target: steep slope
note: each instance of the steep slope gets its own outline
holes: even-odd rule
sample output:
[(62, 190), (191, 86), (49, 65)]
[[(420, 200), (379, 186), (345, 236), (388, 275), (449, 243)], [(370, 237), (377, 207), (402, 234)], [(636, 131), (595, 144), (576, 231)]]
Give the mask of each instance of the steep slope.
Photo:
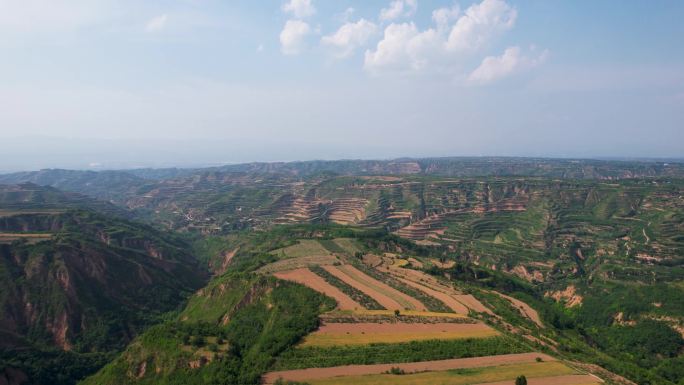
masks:
[[(48, 187), (42, 191), (35, 189), (28, 193), (26, 188), (5, 188), (1, 202), (13, 202), (0, 205), (0, 333), (2, 342), (0, 360), (4, 372), (13, 368), (22, 372), (35, 383), (71, 383), (101, 365), (108, 353), (122, 348), (146, 326), (159, 321), (163, 314), (173, 309), (206, 281), (206, 274), (191, 254), (189, 245), (179, 237), (122, 218), (80, 208), (78, 202), (67, 200), (63, 206), (59, 202), (59, 192)], [(8, 194), (14, 198), (18, 195), (51, 196), (56, 199), (9, 199)]]

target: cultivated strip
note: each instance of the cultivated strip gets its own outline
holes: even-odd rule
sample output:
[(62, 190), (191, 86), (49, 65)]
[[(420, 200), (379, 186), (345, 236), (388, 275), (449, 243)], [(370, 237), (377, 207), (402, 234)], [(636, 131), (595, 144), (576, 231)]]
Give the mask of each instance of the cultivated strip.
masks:
[(468, 338), (485, 338), (500, 335), (497, 331), (482, 323), (433, 323), (429, 324), (415, 323), (355, 323), (351, 324), (337, 323), (330, 323), (322, 326), (316, 331), (305, 338), (301, 346), (329, 347), (347, 345), (367, 345), (373, 343), (400, 343), (412, 341), (433, 340), (448, 340)]
[[(596, 377), (589, 375), (564, 375), (562, 376), (527, 378), (527, 384), (531, 385), (596, 385), (604, 382)], [(491, 382), (476, 384), (477, 385), (511, 385), (512, 382), (510, 380), (506, 381)]]
[(302, 284), (335, 299), (338, 304), (338, 308), (342, 310), (364, 309), (361, 305), (353, 300), (337, 288), (329, 284), (323, 279), (306, 268), (300, 268), (298, 269), (273, 273), (275, 277), (282, 279)]
[(402, 309), (419, 310), (423, 311), (427, 310), (425, 306), (414, 298), (410, 297), (387, 285), (367, 275), (350, 265), (344, 265), (340, 266), (322, 266), (326, 270), (348, 284), (367, 294), (387, 309)]
[(545, 361), (557, 361), (553, 357), (540, 353), (522, 353), (518, 354), (512, 354), (433, 361), (405, 363), (366, 365), (352, 365), (323, 368), (312, 368), (286, 371), (270, 372), (263, 376), (264, 384), (272, 384), (280, 378), (286, 381), (303, 381), (350, 375), (362, 375), (381, 374), (389, 371), (393, 368), (398, 368), (407, 372), (440, 371), (454, 369), (487, 367), (499, 365), (530, 363), (536, 362), (538, 357)]

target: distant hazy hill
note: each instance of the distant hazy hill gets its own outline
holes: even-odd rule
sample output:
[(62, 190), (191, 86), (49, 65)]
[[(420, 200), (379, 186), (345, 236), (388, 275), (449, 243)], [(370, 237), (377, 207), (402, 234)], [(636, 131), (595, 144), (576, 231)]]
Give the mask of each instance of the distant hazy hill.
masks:
[(99, 172), (91, 171), (51, 169), (44, 170), (0, 175), (0, 184), (14, 184), (31, 183), (42, 186), (50, 186), (62, 190), (82, 193), (99, 199), (108, 200), (116, 200), (126, 192), (146, 183), (146, 180), (127, 172), (115, 171), (103, 171)]

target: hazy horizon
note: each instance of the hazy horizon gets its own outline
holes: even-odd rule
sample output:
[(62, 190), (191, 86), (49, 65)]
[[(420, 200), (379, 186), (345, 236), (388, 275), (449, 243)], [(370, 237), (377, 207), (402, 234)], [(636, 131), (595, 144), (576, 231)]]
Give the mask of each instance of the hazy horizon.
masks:
[(684, 51), (682, 47), (684, 3), (675, 1), (651, 2), (561, 2), (510, 0), (404, 0), (362, 1), (273, 0), (258, 2), (185, 1), (149, 2), (103, 0), (0, 0), (0, 143), (3, 152), (0, 173), (44, 168), (101, 169), (178, 166), (183, 167), (243, 162), (462, 156), (517, 156), (559, 158), (684, 158)]

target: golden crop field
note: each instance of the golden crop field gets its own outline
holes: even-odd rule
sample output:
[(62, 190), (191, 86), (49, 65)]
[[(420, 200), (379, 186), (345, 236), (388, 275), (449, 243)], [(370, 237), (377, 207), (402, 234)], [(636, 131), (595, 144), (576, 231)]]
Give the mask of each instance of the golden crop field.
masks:
[(365, 345), (375, 343), (400, 343), (413, 341), (436, 340), (449, 340), (471, 338), (485, 338), (500, 335), (497, 331), (482, 323), (467, 324), (455, 323), (443, 323), (429, 324), (411, 323), (407, 324), (401, 323), (367, 323), (345, 324), (334, 323), (325, 325), (315, 332), (305, 337), (302, 346), (327, 347), (348, 345)]
[(47, 233), (0, 233), (0, 242), (5, 243), (10, 243), (16, 240), (25, 240), (29, 242), (29, 243), (33, 243), (45, 240), (51, 239), (53, 236), (53, 234)]
[[(480, 368), (458, 369), (451, 370), (399, 375), (385, 374), (380, 374), (356, 376), (352, 375), (332, 378), (306, 380), (311, 385), (384, 385), (388, 384), (397, 385), (463, 385), (485, 383), (510, 380), (512, 385), (517, 376), (524, 375), (529, 379), (537, 377), (552, 377), (579, 374), (578, 372), (559, 362), (542, 362), (533, 363), (506, 365)], [(578, 381), (575, 385), (581, 385), (598, 384), (598, 381), (588, 382), (586, 376), (577, 376)]]

